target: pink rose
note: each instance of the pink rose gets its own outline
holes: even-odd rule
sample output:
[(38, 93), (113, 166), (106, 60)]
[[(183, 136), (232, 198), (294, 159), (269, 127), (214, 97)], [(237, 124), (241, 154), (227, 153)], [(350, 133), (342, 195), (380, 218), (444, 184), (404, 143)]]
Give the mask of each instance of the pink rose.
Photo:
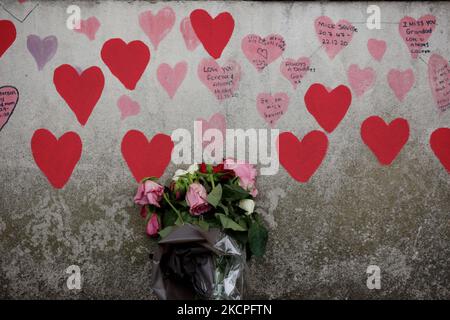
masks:
[(153, 213), (147, 224), (146, 231), (149, 236), (156, 236), (158, 232), (160, 227), (159, 225), (158, 216), (154, 213)]
[(136, 196), (134, 198), (135, 203), (141, 205), (145, 205), (150, 204), (160, 208), (159, 202), (161, 201), (164, 191), (164, 187), (155, 182), (151, 180), (146, 180), (145, 182), (139, 185)]
[(207, 201), (207, 194), (205, 188), (199, 183), (192, 183), (189, 187), (185, 198), (187, 203), (190, 207), (190, 211), (191, 215), (197, 216), (202, 214), (210, 210), (210, 206)]
[(239, 177), (239, 185), (244, 189), (250, 192), (250, 193), (254, 198), (258, 192), (255, 185), (256, 181), (257, 172), (254, 165), (247, 163), (243, 161), (237, 161), (233, 159), (229, 158), (224, 160), (224, 169), (234, 170), (235, 175)]

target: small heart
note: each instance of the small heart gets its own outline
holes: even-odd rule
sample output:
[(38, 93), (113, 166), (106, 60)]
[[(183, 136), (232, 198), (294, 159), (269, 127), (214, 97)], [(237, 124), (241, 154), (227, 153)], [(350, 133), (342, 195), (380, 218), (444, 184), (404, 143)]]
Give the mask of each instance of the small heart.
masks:
[(29, 35), (27, 38), (27, 47), (29, 51), (35, 60), (38, 66), (38, 70), (42, 70), (48, 61), (49, 62), (53, 58), (56, 53), (58, 45), (58, 39), (54, 36), (48, 36), (41, 40), (40, 36), (34, 35)]
[(82, 142), (78, 134), (74, 132), (67, 132), (58, 139), (49, 131), (45, 129), (40, 129), (35, 131), (31, 140), (31, 148), (33, 157), (37, 165), (47, 178), (53, 187), (59, 189), (63, 188), (70, 178), (75, 167), (81, 157), (82, 151)]
[(414, 84), (415, 80), (414, 74), (411, 68), (404, 71), (397, 69), (391, 69), (388, 73), (387, 80), (388, 78), (388, 83), (390, 87), (394, 92), (395, 96), (397, 97), (399, 101), (403, 101), (403, 100)]
[(121, 113), (121, 120), (123, 120), (128, 117), (131, 116), (139, 114), (140, 110), (140, 106), (138, 102), (134, 101), (129, 97), (127, 95), (123, 95), (117, 100), (117, 105)]
[(381, 61), (384, 55), (387, 48), (387, 43), (383, 40), (372, 39), (374, 38), (368, 40), (367, 45), (369, 53), (370, 53), (375, 60), (380, 61)]
[(295, 135), (290, 132), (284, 132), (280, 134), (277, 141), (278, 143), (279, 162), (293, 178), (297, 181), (304, 183), (308, 182), (317, 169), (318, 169), (326, 155), (328, 147), (328, 137), (322, 132), (317, 130), (309, 132), (300, 142)]
[(360, 69), (357, 64), (351, 64), (347, 72), (348, 80), (351, 87), (355, 93), (357, 97), (361, 96), (369, 89), (374, 85), (376, 76), (375, 72), (372, 68), (368, 67), (364, 69)]
[(101, 96), (104, 86), (104, 76), (100, 68), (94, 66), (87, 69), (80, 73), (72, 66), (66, 64), (55, 68), (53, 80), (55, 87), (57, 91), (77, 117), (77, 119), (82, 126), (86, 124), (93, 110)]
[(324, 47), (326, 52), (330, 59), (334, 59), (335, 56), (343, 49), (348, 46), (353, 37), (353, 33), (357, 31), (357, 30), (351, 23), (346, 20), (340, 20), (335, 24), (332, 19), (326, 16), (320, 16), (315, 21), (315, 30), (318, 37), (321, 45)]
[(145, 70), (150, 60), (150, 50), (143, 42), (138, 40), (126, 43), (120, 38), (114, 38), (105, 42), (101, 50), (101, 57), (103, 61), (108, 67), (113, 75), (118, 78), (121, 83), (129, 90), (134, 90), (137, 84)]
[(80, 28), (78, 29), (74, 29), (75, 32), (83, 34), (87, 36), (90, 41), (91, 41), (95, 40), (96, 34), (99, 28), (100, 28), (100, 24), (99, 20), (95, 17), (89, 17), (88, 19), (84, 20), (80, 19)]
[(263, 118), (272, 128), (275, 127), (276, 123), (287, 111), (289, 102), (289, 98), (287, 94), (282, 92), (276, 93), (273, 97), (270, 93), (262, 93), (258, 94), (257, 99), (257, 108), (259, 113)]
[(352, 100), (352, 97), (350, 89), (344, 85), (340, 85), (332, 90), (327, 89), (325, 86), (319, 83), (315, 83), (309, 87), (304, 97), (305, 104), (307, 109), (314, 117), (321, 127), (330, 133), (335, 129), (344, 117), (347, 112)]
[(380, 164), (385, 165), (390, 165), (399, 153), (408, 140), (409, 136), (409, 127), (408, 123), (405, 119), (399, 118), (393, 120), (390, 124), (386, 124), (383, 119), (377, 116), (371, 116), (364, 121), (361, 126), (361, 136), (363, 141), (376, 156)]
[(191, 51), (195, 50), (200, 43), (200, 41), (195, 33), (194, 29), (193, 28), (189, 17), (185, 17), (180, 24), (180, 33), (181, 31), (186, 46), (189, 51)]
[(441, 56), (437, 54), (432, 54), (428, 62), (428, 74), (429, 82), (434, 99), (437, 106), (439, 110), (444, 111), (450, 108), (450, 70), (449, 66), (448, 61)]
[(177, 90), (183, 81), (187, 73), (187, 62), (183, 61), (177, 63), (173, 69), (170, 65), (164, 63), (160, 65), (157, 70), (157, 76), (158, 80), (168, 94), (171, 99), (173, 98)]
[(202, 125), (201, 127), (201, 131), (197, 131), (197, 135), (200, 139), (201, 144), (202, 142), (202, 147), (204, 148), (211, 142), (207, 141), (203, 141), (203, 137), (205, 132), (209, 129), (217, 129), (222, 133), (223, 141), (218, 142), (219, 144), (222, 143), (222, 147), (223, 146), (226, 136), (226, 120), (225, 116), (220, 113), (215, 113), (207, 120), (200, 118), (196, 119), (196, 121), (200, 121)]
[(439, 128), (432, 133), (430, 137), (430, 145), (433, 152), (449, 174), (450, 174), (450, 128)]
[(222, 12), (214, 18), (211, 17), (208, 12), (202, 9), (196, 9), (190, 13), (190, 20), (193, 28), (198, 38), (207, 52), (208, 52), (213, 59), (219, 59), (222, 53), (229, 41), (233, 32), (235, 24), (233, 17), (229, 12)]
[(14, 87), (10, 86), (4, 86), (0, 88), (0, 132), (6, 124), (10, 118), (17, 104), (19, 98), (19, 94), (18, 90)]
[(0, 20), (0, 57), (4, 56), (3, 55), (14, 42), (16, 38), (16, 29), (14, 25), (11, 21), (7, 20)]
[(216, 97), (220, 101), (235, 96), (234, 92), (238, 87), (241, 74), (240, 66), (237, 62), (230, 60), (221, 67), (218, 64), (214, 59), (209, 59), (203, 58), (198, 67), (198, 76), (202, 82)]
[(436, 24), (436, 17), (432, 15), (425, 15), (417, 20), (411, 17), (406, 16), (400, 20), (398, 30), (410, 53), (412, 58), (416, 59), (423, 49), (424, 48), (428, 47), (427, 42), (432, 33), (435, 28)]
[(160, 133), (156, 134), (149, 142), (146, 137), (142, 132), (135, 130), (130, 130), (124, 135), (121, 146), (122, 155), (136, 181), (140, 182), (143, 178), (150, 177), (154, 177), (158, 178), (162, 176), (171, 159), (171, 155), (174, 145), (170, 137), (170, 136)]
[(306, 57), (302, 57), (297, 60), (289, 59), (283, 60), (280, 67), (280, 70), (283, 76), (290, 81), (294, 89), (296, 89), (298, 85), (309, 70), (310, 68), (310, 59)]
[(164, 7), (158, 11), (155, 16), (150, 10), (143, 12), (139, 15), (139, 24), (141, 28), (148, 37), (152, 43), (156, 50), (159, 44), (164, 38), (171, 30), (175, 22), (175, 13), (171, 7)]
[(276, 60), (284, 52), (286, 45), (284, 40), (282, 36), (275, 34), (268, 35), (264, 38), (254, 34), (250, 34), (243, 38), (241, 43), (241, 47), (245, 55), (252, 65), (260, 72), (272, 62)]

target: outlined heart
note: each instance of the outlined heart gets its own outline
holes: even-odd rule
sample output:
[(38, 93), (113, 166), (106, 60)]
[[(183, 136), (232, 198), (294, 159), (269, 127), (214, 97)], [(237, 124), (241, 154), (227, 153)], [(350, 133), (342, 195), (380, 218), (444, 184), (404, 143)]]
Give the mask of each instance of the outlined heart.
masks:
[(284, 92), (280, 92), (273, 95), (273, 96), (269, 93), (259, 93), (256, 99), (257, 109), (262, 118), (273, 128), (274, 128), (277, 122), (287, 111), (289, 103), (289, 96)]
[(75, 32), (83, 34), (91, 41), (95, 40), (96, 34), (98, 30), (100, 27), (100, 21), (94, 16), (84, 20), (80, 19), (80, 28), (78, 29), (74, 29)]
[(350, 90), (346, 85), (341, 85), (330, 91), (323, 85), (319, 83), (314, 83), (309, 88), (304, 96), (304, 100), (306, 107), (309, 112), (316, 120), (323, 129), (330, 133), (337, 127), (346, 114), (352, 101), (352, 95)]
[(223, 51), (231, 38), (235, 24), (233, 17), (229, 12), (222, 12), (214, 18), (211, 17), (208, 12), (202, 9), (196, 9), (190, 13), (190, 20), (193, 28), (198, 38), (202, 44), (205, 50), (209, 53), (212, 58), (216, 59), (220, 58)]
[(58, 41), (56, 36), (48, 36), (43, 39), (36, 35), (29, 35), (27, 38), (27, 47), (29, 51), (35, 60), (36, 64), (37, 64), (38, 70), (42, 70), (46, 64), (46, 63), (50, 61), (56, 53), (58, 45)]
[(0, 89), (0, 132), (7, 122), (8, 122), (14, 111), (19, 99), (19, 94), (18, 90), (14, 87), (10, 86), (2, 86)]
[(103, 61), (108, 67), (113, 75), (129, 90), (134, 90), (137, 84), (145, 70), (150, 60), (150, 49), (142, 41), (136, 40), (128, 43), (128, 44), (119, 38), (114, 38), (104, 42), (101, 52), (101, 57)]
[(180, 31), (182, 34), (186, 47), (189, 51), (191, 51), (195, 50), (200, 43), (200, 41), (197, 36), (192, 26), (190, 19), (190, 17), (186, 17), (181, 21), (180, 26)]
[(400, 35), (405, 43), (413, 59), (416, 59), (426, 45), (436, 25), (436, 17), (432, 15), (425, 15), (416, 20), (412, 17), (406, 16), (400, 20), (398, 28)]
[(81, 157), (82, 151), (82, 142), (78, 134), (74, 132), (65, 132), (58, 140), (51, 132), (46, 129), (39, 129), (34, 132), (31, 141), (31, 149), (33, 157), (37, 165), (47, 178), (50, 183), (54, 188), (59, 189), (63, 188), (70, 178), (74, 169)]
[(409, 138), (409, 126), (407, 120), (400, 118), (394, 119), (390, 124), (386, 124), (384, 120), (377, 116), (370, 116), (361, 124), (361, 137), (363, 141), (369, 148), (377, 158), (380, 164), (385, 165), (390, 165), (398, 155)]
[(328, 147), (328, 139), (325, 133), (317, 130), (314, 130), (305, 135), (300, 142), (295, 135), (290, 132), (282, 132), (279, 136), (277, 141), (280, 164), (284, 167), (291, 177), (300, 182), (305, 183), (309, 181), (310, 179), (320, 166), (326, 155)]
[(171, 30), (175, 23), (175, 13), (172, 8), (167, 6), (159, 10), (155, 16), (151, 10), (146, 11), (139, 14), (139, 24), (141, 28), (147, 36), (152, 43), (156, 51), (159, 44), (164, 38)]
[(16, 30), (15, 26), (11, 21), (7, 20), (0, 20), (0, 58), (2, 57), (4, 53), (9, 49), (14, 42), (16, 38)]
[(240, 65), (236, 62), (232, 60), (227, 61), (222, 67), (213, 59), (208, 59), (204, 58), (200, 63), (197, 70), (198, 76), (203, 84), (214, 94), (219, 101), (229, 98), (234, 97), (239, 84), (241, 73)]
[(450, 175), (450, 128), (438, 128), (431, 134), (430, 139), (430, 146), (432, 150), (445, 169)]
[(94, 108), (102, 95), (105, 81), (102, 70), (98, 66), (93, 66), (85, 70), (80, 75), (75, 68), (67, 64), (64, 64), (55, 69), (53, 80), (56, 90), (75, 114), (79, 123), (83, 126), (86, 124)]
[(441, 56), (437, 54), (432, 54), (428, 62), (428, 75), (429, 83), (433, 96), (435, 102), (440, 111), (444, 111), (450, 108), (450, 69), (448, 61)]
[(378, 40), (372, 38), (368, 40), (367, 45), (368, 50), (371, 55), (375, 60), (380, 62), (382, 59), (384, 55), (387, 48), (387, 43), (383, 40)]
[(162, 176), (171, 159), (171, 155), (174, 145), (170, 136), (160, 133), (156, 134), (149, 142), (146, 137), (142, 132), (135, 130), (129, 130), (122, 139), (121, 147), (122, 155), (136, 181), (139, 182), (144, 178), (149, 177), (156, 177), (158, 178)]
[(375, 84), (376, 74), (373, 68), (369, 67), (363, 68), (365, 69), (360, 69), (358, 65), (352, 63), (347, 71), (347, 75), (350, 86), (355, 93), (357, 97), (361, 96)]
[(389, 86), (393, 91), (395, 95), (399, 101), (403, 101), (407, 94), (413, 86), (415, 81), (415, 77), (412, 69), (408, 69), (402, 72), (400, 69), (391, 69), (388, 73), (387, 77)]
[(283, 37), (277, 34), (271, 34), (262, 39), (259, 35), (251, 34), (243, 38), (241, 43), (241, 47), (244, 54), (253, 66), (260, 72), (279, 57), (281, 56), (285, 49), (286, 45)]
[(326, 16), (321, 16), (316, 19), (314, 23), (316, 34), (321, 44), (324, 48), (329, 58), (332, 59), (343, 49), (348, 46), (353, 37), (353, 33), (357, 30), (351, 23), (346, 20), (340, 20), (335, 24), (332, 19)]
[(303, 78), (310, 69), (310, 59), (306, 57), (301, 57), (297, 60), (291, 59), (289, 58), (282, 61), (280, 67), (280, 71), (285, 78), (289, 80), (292, 85), (294, 90), (295, 90), (300, 83)]
[(218, 144), (223, 143), (221, 144), (223, 147), (226, 137), (226, 119), (224, 115), (218, 112), (218, 113), (213, 114), (208, 120), (201, 118), (197, 118), (196, 121), (200, 121), (202, 125), (200, 129), (200, 127), (195, 127), (198, 129), (197, 134), (198, 139), (199, 137), (199, 142), (202, 143), (202, 147), (204, 148), (209, 144), (212, 142), (208, 141), (204, 141), (203, 138), (204, 133), (209, 129), (218, 129), (222, 134), (223, 140), (219, 142), (217, 142)]
[(183, 81), (187, 73), (187, 61), (181, 61), (176, 64), (173, 69), (169, 64), (165, 63), (159, 65), (157, 71), (157, 78), (159, 82), (168, 94), (171, 99), (173, 98), (177, 90)]

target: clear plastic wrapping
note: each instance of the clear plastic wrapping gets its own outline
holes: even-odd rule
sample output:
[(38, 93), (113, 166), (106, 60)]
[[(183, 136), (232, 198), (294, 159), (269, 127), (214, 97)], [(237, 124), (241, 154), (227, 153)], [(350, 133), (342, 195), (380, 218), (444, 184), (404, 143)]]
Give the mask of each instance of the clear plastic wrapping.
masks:
[(163, 239), (159, 243), (157, 252), (153, 255), (152, 288), (159, 299), (204, 299), (227, 300), (238, 300), (243, 298), (245, 262), (245, 250), (233, 238), (217, 229), (204, 230), (191, 224), (185, 224), (174, 229)]

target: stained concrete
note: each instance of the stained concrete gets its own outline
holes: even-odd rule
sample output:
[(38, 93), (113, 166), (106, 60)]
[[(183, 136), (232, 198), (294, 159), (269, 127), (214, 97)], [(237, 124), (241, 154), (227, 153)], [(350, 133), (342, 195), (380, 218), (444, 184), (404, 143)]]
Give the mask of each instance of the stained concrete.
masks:
[[(120, 153), (120, 140), (129, 129), (139, 129), (149, 137), (158, 132), (170, 133), (177, 128), (193, 129), (193, 120), (220, 112), (226, 115), (228, 128), (266, 128), (255, 107), (255, 96), (261, 92), (287, 92), (291, 100), (287, 114), (280, 119), (276, 128), (301, 136), (320, 127), (306, 110), (303, 101), (305, 90), (316, 81), (331, 87), (347, 83), (346, 70), (351, 63), (373, 67), (377, 73), (376, 86), (360, 98), (354, 98), (348, 113), (336, 130), (329, 135), (330, 145), (326, 158), (308, 184), (297, 183), (281, 167), (278, 175), (259, 177), (258, 206), (271, 230), (266, 257), (249, 262), (247, 285), (247, 298), (324, 298), (337, 299), (360, 298), (411, 298), (415, 299), (450, 298), (450, 177), (431, 151), (428, 140), (433, 129), (450, 126), (450, 111), (440, 113), (434, 104), (428, 83), (426, 57), (412, 60), (393, 23), (384, 23), (381, 30), (368, 31), (362, 23), (367, 19), (365, 3), (323, 3), (189, 2), (153, 3), (141, 1), (113, 1), (79, 2), (83, 19), (95, 15), (102, 24), (94, 42), (67, 29), (65, 23), (68, 16), (65, 11), (72, 1), (39, 1), (39, 5), (22, 24), (14, 20), (18, 33), (16, 42), (0, 60), (0, 84), (17, 86), (21, 98), (12, 117), (0, 133), (0, 298), (34, 298), (155, 299), (150, 290), (151, 265), (148, 256), (156, 246), (144, 233), (144, 225), (132, 200), (136, 185)], [(226, 10), (234, 16), (236, 28), (220, 62), (236, 59), (244, 70), (237, 97), (219, 103), (199, 80), (196, 73), (198, 63), (206, 54), (201, 46), (192, 52), (186, 50), (179, 28), (180, 20), (196, 8), (205, 8), (214, 15)], [(69, 130), (77, 132), (83, 141), (83, 154), (70, 180), (62, 190), (54, 190), (34, 163), (30, 149), (30, 140), (34, 130), (44, 127), (58, 136)], [(99, 65), (107, 78), (103, 95), (85, 127), (79, 125), (71, 111), (57, 93), (52, 82), (53, 70), (64, 62), (83, 68)], [(308, 74), (296, 91), (279, 73), (279, 59), (259, 74), (240, 50), (240, 40), (249, 33), (261, 34), (280, 33), (288, 43), (282, 57), (310, 56), (316, 72)], [(152, 59), (135, 91), (129, 93), (111, 74), (101, 60), (99, 52), (103, 43), (113, 37), (144, 41), (151, 49)], [(389, 121), (400, 116), (407, 119), (411, 129), (410, 139), (391, 166), (381, 166), (360, 139), (360, 123), (374, 113)], [(380, 3), (382, 22), (397, 22), (405, 15), (417, 17), (430, 13), (437, 16), (438, 25), (430, 40), (432, 50), (449, 59), (449, 3), (384, 3)], [(328, 15), (335, 21), (343, 17), (360, 27), (349, 46), (332, 61), (324, 54), (314, 33), (313, 20), (320, 15)], [(174, 27), (156, 51), (138, 25), (137, 16), (142, 11), (159, 9), (170, 4), (178, 17)], [(172, 101), (156, 81), (156, 68), (162, 62), (173, 64), (183, 59), (189, 63), (188, 75)], [(54, 57), (40, 73), (25, 46), (28, 34), (56, 35), (60, 46)], [(386, 75), (390, 68), (412, 68), (416, 78), (414, 86), (403, 102), (398, 102), (387, 84)], [(122, 121), (115, 102), (124, 93), (141, 104), (141, 114)], [(366, 43), (369, 37), (385, 39), (389, 47), (381, 63), (374, 61), (367, 52)], [(65, 269), (73, 263), (81, 267), (82, 290), (67, 290)], [(381, 268), (381, 290), (368, 290), (366, 268), (373, 263)], [(2, 1), (11, 11), (20, 12), (19, 4), (14, 1)], [(177, 167), (171, 163), (161, 181), (166, 182)], [(0, 19), (12, 19), (7, 12), (0, 10)]]

